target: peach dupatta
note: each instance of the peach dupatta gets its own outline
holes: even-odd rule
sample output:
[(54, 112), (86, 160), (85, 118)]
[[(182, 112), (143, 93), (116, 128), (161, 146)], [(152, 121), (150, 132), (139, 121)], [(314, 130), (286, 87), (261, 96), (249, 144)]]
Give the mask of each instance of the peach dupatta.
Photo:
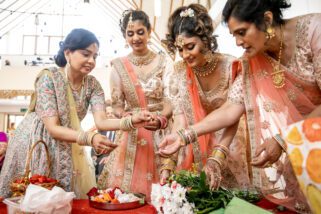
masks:
[[(284, 67), (283, 68), (285, 76), (285, 86), (282, 88), (276, 88), (273, 84), (271, 76), (273, 69), (266, 55), (258, 55), (247, 61), (236, 61), (233, 65), (233, 76), (236, 76), (238, 72), (242, 72), (243, 78), (243, 91), (246, 110), (247, 123), (249, 131), (251, 148), (251, 157), (255, 156), (256, 147), (265, 141), (264, 140), (272, 137), (277, 134), (281, 133), (282, 129), (295, 122), (303, 119), (303, 116), (314, 110), (315, 106), (301, 90), (295, 86), (299, 83), (304, 85), (303, 81), (299, 80)], [(253, 183), (255, 186), (260, 187), (266, 192), (268, 198), (277, 203), (292, 209), (299, 204), (304, 204), (305, 200), (300, 190), (291, 166), (287, 157), (283, 156), (275, 165), (276, 170), (272, 168), (260, 169), (252, 167)], [(276, 188), (283, 193), (276, 195), (271, 195), (269, 190)], [(309, 93), (320, 93), (310, 89)]]
[[(159, 178), (156, 161), (152, 132), (143, 128), (137, 128), (139, 129), (128, 132), (122, 132), (118, 147), (115, 151), (115, 157), (112, 170), (107, 173), (111, 174), (109, 177), (110, 181), (102, 181), (108, 183), (108, 187), (121, 187), (123, 190), (133, 192), (146, 194), (147, 200), (150, 200), (151, 187), (153, 183), (159, 182)], [(138, 79), (127, 57), (122, 57), (121, 61), (127, 73), (133, 88), (132, 92), (138, 100), (141, 109), (146, 109), (147, 105), (145, 95), (138, 81)]]
[[(177, 166), (177, 170), (185, 169), (186, 170), (192, 169), (193, 163), (197, 164), (196, 168), (197, 167), (200, 171), (205, 164), (208, 156), (212, 149), (211, 144), (211, 134), (207, 134), (198, 137), (198, 143), (196, 142), (187, 146), (187, 153), (185, 156), (185, 158), (179, 166)], [(206, 115), (206, 113), (202, 106), (194, 73), (193, 73), (191, 68), (188, 66), (186, 66), (186, 79), (187, 85), (186, 87), (188, 91), (192, 108), (193, 114), (194, 123), (201, 121)]]

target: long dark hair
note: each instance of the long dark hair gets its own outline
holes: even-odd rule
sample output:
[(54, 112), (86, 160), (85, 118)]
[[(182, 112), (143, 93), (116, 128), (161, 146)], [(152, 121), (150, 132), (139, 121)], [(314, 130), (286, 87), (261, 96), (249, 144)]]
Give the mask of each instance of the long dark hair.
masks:
[(290, 7), (291, 5), (285, 0), (228, 0), (224, 7), (222, 15), (223, 17), (223, 22), (227, 23), (232, 15), (234, 17), (240, 21), (246, 21), (244, 22), (254, 23), (258, 29), (264, 29), (265, 24), (264, 23), (264, 13), (267, 11), (271, 11), (273, 14), (273, 21), (272, 25), (279, 25), (284, 24), (284, 22), (282, 10)]
[(126, 31), (129, 20), (129, 17), (132, 16), (132, 21), (136, 21), (137, 20), (141, 21), (141, 22), (147, 29), (149, 31), (151, 30), (151, 26), (150, 21), (148, 16), (144, 11), (140, 10), (125, 10), (122, 15), (122, 17), (120, 20), (119, 26), (120, 26), (122, 34), (123, 34), (124, 38), (126, 37)]
[[(199, 4), (191, 4), (188, 6), (183, 6), (178, 8), (173, 12), (169, 18), (168, 23), (168, 34), (166, 34), (166, 40), (162, 40), (163, 44), (171, 54), (175, 54), (176, 51), (175, 42), (176, 37), (180, 34), (184, 34), (189, 37), (198, 36), (203, 42), (207, 48), (213, 52), (217, 49), (217, 45), (216, 36), (213, 36), (213, 32), (214, 30), (211, 17), (209, 15), (206, 8)], [(194, 12), (194, 16), (190, 17), (180, 17), (182, 12), (187, 10), (191, 8)]]
[(57, 55), (54, 56), (55, 62), (59, 67), (64, 67), (67, 63), (64, 53), (65, 50), (76, 51), (74, 50), (84, 49), (91, 45), (95, 43), (99, 46), (99, 42), (96, 36), (91, 32), (85, 29), (78, 28), (80, 29), (73, 29), (67, 36), (64, 41), (60, 42), (59, 44), (60, 48), (57, 54)]

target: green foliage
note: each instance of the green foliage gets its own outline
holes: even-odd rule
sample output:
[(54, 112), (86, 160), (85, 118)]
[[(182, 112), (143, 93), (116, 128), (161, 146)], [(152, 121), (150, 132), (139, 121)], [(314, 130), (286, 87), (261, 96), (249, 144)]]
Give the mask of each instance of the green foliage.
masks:
[(173, 175), (169, 180), (175, 180), (183, 186), (188, 189), (186, 196), (188, 201), (195, 204), (195, 213), (202, 214), (209, 213), (212, 211), (226, 206), (234, 196), (238, 197), (245, 200), (249, 202), (255, 202), (260, 200), (260, 194), (257, 192), (253, 192), (241, 190), (228, 190), (221, 187), (217, 190), (213, 191), (210, 190), (208, 185), (206, 182), (206, 176), (205, 172), (201, 172), (200, 175), (187, 171), (182, 170)]

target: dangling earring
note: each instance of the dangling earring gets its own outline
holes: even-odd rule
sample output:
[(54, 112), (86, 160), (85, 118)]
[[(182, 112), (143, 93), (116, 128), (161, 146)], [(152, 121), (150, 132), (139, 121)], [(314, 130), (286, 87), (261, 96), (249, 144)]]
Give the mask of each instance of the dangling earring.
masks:
[(129, 46), (127, 42), (124, 47), (127, 49), (129, 48)]
[(266, 32), (266, 39), (269, 40), (270, 40), (275, 37), (275, 30), (270, 24), (267, 28), (265, 34)]
[(211, 62), (213, 57), (212, 56), (212, 52), (210, 51), (206, 51), (205, 56), (204, 57), (207, 63), (210, 63)]
[(148, 40), (147, 42), (147, 46), (148, 44), (149, 46), (153, 44), (152, 43), (151, 40)]

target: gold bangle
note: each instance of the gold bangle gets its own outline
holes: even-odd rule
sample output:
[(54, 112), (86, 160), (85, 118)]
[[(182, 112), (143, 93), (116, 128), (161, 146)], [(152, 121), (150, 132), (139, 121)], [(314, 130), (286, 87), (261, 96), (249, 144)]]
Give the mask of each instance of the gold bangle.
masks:
[(226, 159), (226, 154), (223, 152), (217, 149), (213, 151), (212, 155), (213, 157), (217, 157), (221, 158)]
[(176, 166), (176, 162), (170, 158), (165, 158), (167, 159), (161, 159), (161, 163), (160, 172), (164, 171), (162, 170), (167, 170), (174, 171), (174, 170)]

